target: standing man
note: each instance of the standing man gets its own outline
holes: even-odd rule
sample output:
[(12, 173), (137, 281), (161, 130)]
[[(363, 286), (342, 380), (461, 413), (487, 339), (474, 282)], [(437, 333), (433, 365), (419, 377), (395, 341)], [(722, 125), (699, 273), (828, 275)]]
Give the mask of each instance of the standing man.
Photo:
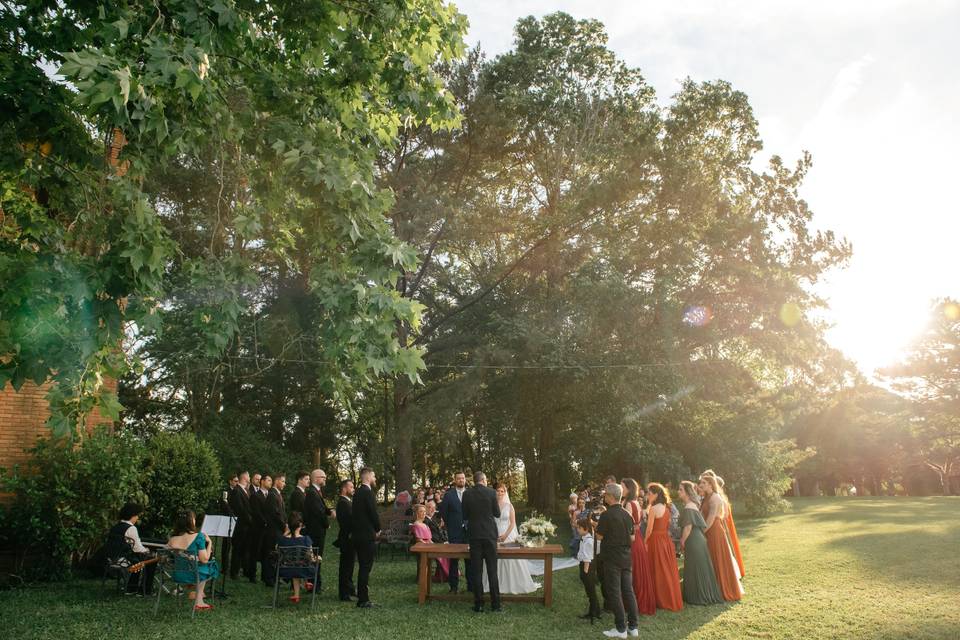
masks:
[(273, 487), (267, 492), (264, 513), (267, 524), (265, 536), (264, 561), (265, 582), (270, 586), (274, 586), (275, 576), (275, 568), (272, 554), (278, 539), (285, 533), (287, 518), (284, 499), (282, 493), (285, 486), (285, 474), (277, 474), (273, 479)]
[(352, 518), (352, 540), (359, 566), (357, 585), (358, 601), (356, 605), (360, 608), (370, 608), (374, 606), (369, 599), (369, 577), (372, 570), (376, 548), (376, 539), (381, 529), (379, 516), (373, 490), (375, 486), (376, 479), (375, 474), (371, 468), (365, 467), (360, 470), (361, 485), (357, 490), (353, 501)]
[(250, 507), (250, 500), (249, 489), (250, 475), (248, 471), (243, 471), (238, 474), (238, 484), (232, 488), (228, 497), (228, 503), (233, 514), (237, 518), (232, 539), (233, 544), (230, 565), (230, 577), (236, 580), (242, 567), (245, 577), (249, 577), (248, 572), (249, 566), (247, 560), (249, 554), (248, 549), (253, 522)]
[(341, 601), (352, 601), (352, 597), (358, 595), (353, 580), (353, 574), (355, 562), (355, 551), (352, 539), (352, 515), (353, 503), (352, 499), (355, 493), (354, 484), (351, 480), (346, 479), (341, 482), (339, 496), (336, 507), (336, 519), (339, 525), (338, 536), (334, 544), (340, 551), (338, 582), (339, 597)]
[[(463, 544), (467, 543), (462, 506), (462, 501), (466, 486), (466, 475), (461, 471), (454, 474), (454, 487), (444, 493), (439, 509), (440, 514), (447, 528), (448, 540), (451, 544)], [(450, 559), (448, 580), (451, 593), (457, 593), (459, 585), (459, 572), (458, 561), (455, 557)], [(470, 563), (464, 562), (467, 574), (467, 584), (468, 590), (472, 590)]]
[(252, 583), (256, 583), (257, 564), (262, 558), (262, 547), (266, 525), (264, 517), (265, 495), (261, 488), (262, 478), (261, 473), (255, 473), (252, 479), (252, 485), (250, 489), (250, 497), (251, 529), (246, 567), (248, 580)]
[(329, 520), (330, 510), (325, 501), (323, 491), (327, 477), (324, 471), (320, 469), (314, 469), (311, 474), (311, 484), (306, 490), (303, 515), (306, 526), (306, 531), (319, 551), (319, 555), (323, 557), (326, 534), (329, 527)]
[(474, 474), (474, 486), (463, 493), (463, 518), (467, 525), (470, 554), (470, 571), (472, 578), (475, 604), (474, 611), (480, 613), (484, 611), (483, 568), (486, 567), (491, 598), (491, 609), (495, 612), (501, 611), (497, 564), (497, 548), (498, 532), (496, 520), (501, 515), (495, 491), (488, 487), (485, 474), (479, 471)]
[(622, 489), (620, 484), (610, 483), (605, 486), (604, 501), (607, 509), (600, 517), (596, 531), (596, 538), (601, 540), (600, 553), (603, 563), (605, 589), (609, 604), (613, 610), (616, 628), (603, 632), (606, 637), (617, 638), (638, 637), (638, 620), (639, 614), (637, 601), (633, 586), (631, 548), (636, 534), (632, 517), (621, 506)]
[(301, 471), (296, 473), (296, 484), (291, 494), (289, 506), (291, 512), (298, 512), (302, 515), (304, 514), (306, 490), (310, 483), (310, 476), (306, 471)]

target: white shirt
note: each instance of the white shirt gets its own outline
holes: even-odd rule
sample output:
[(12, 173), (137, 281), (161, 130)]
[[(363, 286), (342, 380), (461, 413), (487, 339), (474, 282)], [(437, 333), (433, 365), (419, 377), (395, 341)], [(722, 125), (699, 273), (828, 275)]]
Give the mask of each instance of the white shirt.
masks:
[(146, 547), (141, 542), (138, 531), (135, 525), (129, 521), (125, 520), (122, 521), (130, 525), (125, 534), (125, 538), (131, 543), (132, 549), (135, 553), (147, 553), (148, 551)]
[(465, 490), (465, 488), (462, 489), (458, 488), (456, 489), (458, 497), (458, 498), (461, 502), (462, 501), (462, 497)]
[(583, 562), (592, 562), (594, 558), (594, 537), (588, 533), (581, 540), (577, 557), (578, 561)]

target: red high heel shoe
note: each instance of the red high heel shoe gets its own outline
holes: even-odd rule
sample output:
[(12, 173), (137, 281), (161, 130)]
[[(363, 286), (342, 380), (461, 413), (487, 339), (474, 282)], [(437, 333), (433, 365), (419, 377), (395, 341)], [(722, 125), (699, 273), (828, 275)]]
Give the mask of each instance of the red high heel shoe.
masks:
[(194, 608), (195, 611), (204, 611), (211, 610), (215, 607), (213, 605), (204, 603), (206, 604), (199, 605), (195, 605)]
[(300, 601), (300, 596), (290, 596), (289, 599), (291, 603), (298, 604)]

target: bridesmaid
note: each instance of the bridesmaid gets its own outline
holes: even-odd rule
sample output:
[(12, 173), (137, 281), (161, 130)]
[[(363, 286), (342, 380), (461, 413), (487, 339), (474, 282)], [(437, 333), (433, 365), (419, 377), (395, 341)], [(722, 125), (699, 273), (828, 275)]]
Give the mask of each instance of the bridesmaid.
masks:
[(716, 604), (724, 602), (716, 577), (703, 531), (706, 524), (699, 510), (696, 485), (689, 481), (681, 481), (679, 491), (679, 497), (683, 504), (679, 519), (682, 535), (680, 544), (684, 554), (684, 568), (682, 586), (683, 600), (689, 604), (702, 605)]
[(725, 500), (727, 508), (727, 515), (725, 521), (728, 534), (733, 552), (736, 559), (741, 578), (745, 575), (743, 561), (738, 536), (734, 522), (731, 504), (725, 493), (725, 483), (722, 477), (718, 476), (711, 470), (707, 470), (701, 475), (712, 475), (717, 479), (718, 491)]
[[(657, 607), (653, 578), (648, 552), (643, 537), (638, 533), (634, 538), (631, 551), (632, 561), (632, 575), (634, 590), (637, 600), (639, 612), (643, 615), (654, 615)], [(621, 484), (624, 490), (625, 507), (632, 517), (635, 525), (635, 530), (639, 532), (639, 527), (641, 519), (641, 508), (638, 499), (640, 488), (637, 482), (631, 478), (624, 478)]]
[(657, 607), (677, 612), (683, 608), (683, 602), (680, 585), (675, 546), (669, 534), (669, 529), (671, 517), (669, 493), (665, 487), (658, 483), (650, 483), (647, 488), (648, 510), (646, 537), (646, 543), (653, 575)]
[(718, 485), (715, 476), (704, 475), (700, 480), (699, 485), (704, 495), (707, 506), (706, 528), (705, 532), (707, 540), (709, 553), (723, 598), (728, 601), (737, 601), (741, 599), (743, 592), (739, 579), (738, 568), (725, 530), (726, 502), (718, 490)]

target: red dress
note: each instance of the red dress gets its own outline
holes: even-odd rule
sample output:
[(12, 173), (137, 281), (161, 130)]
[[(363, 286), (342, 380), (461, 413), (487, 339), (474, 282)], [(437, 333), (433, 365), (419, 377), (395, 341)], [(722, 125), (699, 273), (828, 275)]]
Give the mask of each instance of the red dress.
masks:
[(657, 607), (677, 612), (683, 608), (683, 602), (678, 569), (675, 546), (669, 535), (670, 515), (670, 510), (666, 509), (661, 517), (654, 519), (651, 523), (652, 512), (648, 519), (647, 527), (653, 527), (648, 539), (647, 549), (650, 559)]
[(643, 615), (654, 615), (657, 607), (653, 578), (646, 546), (640, 533), (640, 510), (637, 502), (633, 501), (630, 504), (630, 510), (635, 526), (635, 538), (631, 549), (632, 561), (632, 575), (634, 590), (637, 600), (639, 613)]
[(707, 541), (708, 549), (720, 589), (725, 600), (730, 601), (737, 601), (741, 599), (743, 592), (739, 579), (736, 560), (725, 529), (725, 514), (719, 514), (705, 534)]
[(740, 547), (739, 540), (733, 518), (731, 509), (729, 503), (725, 506), (727, 511), (725, 521), (730, 542), (739, 570), (741, 578), (745, 575), (743, 560)]

